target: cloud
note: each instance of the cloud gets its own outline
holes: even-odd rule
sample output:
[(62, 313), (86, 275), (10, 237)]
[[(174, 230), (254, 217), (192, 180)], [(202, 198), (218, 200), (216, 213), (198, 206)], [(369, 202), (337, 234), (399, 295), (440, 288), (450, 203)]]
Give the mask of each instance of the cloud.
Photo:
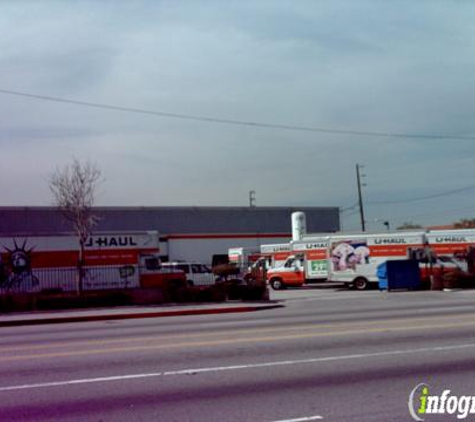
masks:
[[(41, 2), (3, 2), (0, 6), (0, 88), (135, 108), (229, 119), (363, 131), (475, 135), (472, 113), (475, 95), (473, 50), (475, 42), (474, 7), (471, 2), (448, 2), (300, 1), (223, 2), (204, 1), (174, 2)], [(15, 186), (3, 187), (3, 204), (43, 204), (49, 201), (47, 189), (39, 187), (50, 170), (73, 157), (92, 158), (101, 166), (106, 179), (99, 203), (115, 205), (247, 205), (248, 190), (256, 189), (258, 205), (353, 205), (356, 199), (355, 163), (366, 164), (367, 186), (363, 192), (367, 201), (410, 198), (466, 186), (475, 178), (473, 141), (421, 139), (379, 138), (246, 127), (190, 121), (91, 108), (9, 96), (0, 94), (0, 149), (9, 165), (1, 170), (0, 178), (13, 177)], [(427, 214), (427, 222), (452, 220), (462, 215), (452, 209), (475, 206), (472, 194), (429, 202), (386, 207), (367, 204), (369, 217), (402, 220), (410, 214)]]

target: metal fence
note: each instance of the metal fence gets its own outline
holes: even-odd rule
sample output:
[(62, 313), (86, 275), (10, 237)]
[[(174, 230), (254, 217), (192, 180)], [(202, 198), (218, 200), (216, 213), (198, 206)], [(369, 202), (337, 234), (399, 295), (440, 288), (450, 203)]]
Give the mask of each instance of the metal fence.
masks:
[[(71, 292), (76, 291), (78, 287), (79, 271), (77, 267), (68, 267), (64, 268), (53, 268), (35, 269), (19, 272), (21, 273), (2, 273), (0, 279), (0, 295), (4, 294), (19, 293), (32, 293), (45, 291), (54, 292)], [(87, 266), (83, 268), (83, 290), (131, 289), (139, 287), (139, 266), (127, 265), (125, 266)]]

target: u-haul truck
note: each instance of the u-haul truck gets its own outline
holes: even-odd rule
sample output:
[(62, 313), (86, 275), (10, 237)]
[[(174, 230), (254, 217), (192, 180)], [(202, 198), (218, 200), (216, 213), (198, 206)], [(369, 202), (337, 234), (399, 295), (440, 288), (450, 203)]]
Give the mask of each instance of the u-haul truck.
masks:
[(272, 270), (274, 268), (282, 266), (290, 255), (293, 253), (289, 243), (285, 244), (278, 244), (260, 245), (260, 256), (248, 269), (243, 278), (248, 282), (252, 280), (265, 283), (267, 278), (267, 272)]
[[(90, 236), (85, 243), (83, 290), (88, 290), (148, 287), (163, 287), (170, 282), (179, 283), (186, 281), (184, 273), (162, 269), (159, 258), (159, 239), (157, 231), (150, 232), (98, 233)], [(10, 290), (26, 292), (46, 290), (73, 291), (77, 289), (79, 250), (79, 242), (76, 236), (67, 234), (63, 235), (43, 236), (29, 235), (10, 237), (0, 237), (0, 252), (1, 260), (0, 291)]]
[(239, 268), (243, 270), (250, 266), (260, 258), (260, 252), (258, 247), (234, 247), (228, 249), (228, 257), (229, 263), (234, 264)]
[(475, 247), (475, 229), (461, 229), (459, 230), (451, 230), (429, 231), (426, 235), (427, 241), (431, 248), (437, 256), (463, 257), (471, 247)]
[(229, 262), (234, 264), (242, 271), (245, 281), (260, 280), (264, 281), (264, 270), (267, 271), (271, 268), (282, 265), (292, 252), (290, 244), (276, 244), (262, 245), (258, 248), (246, 248), (242, 247), (230, 248), (228, 251)]
[(331, 236), (327, 254), (328, 258), (328, 280), (353, 285), (356, 289), (363, 290), (371, 283), (378, 283), (377, 266), (389, 260), (408, 259), (412, 250), (420, 250), (424, 248), (425, 239), (424, 232), (402, 232), (398, 233), (370, 234), (340, 235)]
[(268, 258), (269, 268), (280, 267), (293, 252), (290, 243), (284, 243), (282, 244), (278, 244), (260, 245), (260, 253), (262, 258)]
[(408, 258), (412, 250), (422, 250), (425, 240), (423, 232), (402, 232), (400, 233), (366, 234), (319, 236), (308, 235), (302, 241), (294, 242), (293, 247), (294, 253), (281, 268), (271, 270), (268, 274), (268, 283), (275, 289), (279, 289), (289, 286), (301, 286), (312, 281), (325, 280), (344, 283), (348, 285), (353, 285), (358, 289), (366, 289), (369, 283), (378, 283), (377, 272), (377, 266), (387, 260)]
[(255, 266), (261, 266), (264, 261), (266, 262), (266, 267), (272, 267), (281, 265), (292, 252), (290, 245), (291, 244), (286, 243), (282, 244), (276, 244), (262, 245), (259, 247), (236, 247), (228, 249), (228, 256), (229, 262), (234, 264), (243, 269)]
[(285, 287), (297, 287), (311, 282), (324, 280), (328, 277), (327, 264), (327, 252), (329, 241), (329, 236), (323, 236), (321, 237), (310, 237), (303, 240), (292, 242), (291, 248), (292, 250), (284, 263), (277, 267), (273, 267), (268, 271), (267, 278), (269, 283), (273, 289), (278, 290)]
[(444, 274), (451, 271), (474, 272), (474, 268), (469, 268), (469, 263), (473, 262), (473, 258), (475, 247), (475, 229), (456, 229), (452, 230), (429, 231), (426, 235), (427, 246), (429, 247), (435, 259), (431, 267), (432, 275), (436, 275), (440, 273)]

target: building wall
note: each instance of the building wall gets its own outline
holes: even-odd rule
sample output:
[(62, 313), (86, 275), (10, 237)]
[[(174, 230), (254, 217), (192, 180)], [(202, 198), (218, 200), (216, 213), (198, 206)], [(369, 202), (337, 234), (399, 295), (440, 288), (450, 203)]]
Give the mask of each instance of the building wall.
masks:
[[(339, 211), (336, 207), (198, 207), (96, 207), (94, 211), (99, 220), (96, 230), (105, 232), (124, 231), (157, 230), (165, 235), (238, 233), (242, 234), (255, 233), (259, 234), (272, 233), (291, 233), (290, 221), (292, 212), (297, 211), (304, 211), (307, 217), (307, 226), (308, 232), (335, 232), (340, 230)], [(57, 233), (70, 231), (70, 225), (64, 218), (59, 210), (53, 207), (0, 207), (0, 234), (14, 234), (23, 232), (32, 233)]]
[(167, 243), (168, 257), (170, 261), (178, 260), (187, 261), (198, 261), (210, 265), (214, 254), (223, 254), (227, 253), (228, 249), (234, 247), (252, 247), (257, 249), (263, 244), (287, 243), (291, 240), (290, 236), (274, 237), (276, 236), (257, 236), (253, 235), (245, 236), (240, 236), (227, 235), (220, 237), (200, 236), (196, 237), (170, 238)]
[[(162, 239), (162, 255), (166, 255), (171, 260), (191, 260), (209, 263), (213, 254), (225, 254), (230, 247), (246, 247), (288, 242), (291, 237), (291, 213), (297, 211), (302, 211), (306, 214), (307, 231), (313, 233), (337, 232), (340, 228), (338, 207), (181, 207), (96, 207), (93, 212), (100, 218), (95, 232), (121, 232), (155, 230), (159, 232)], [(52, 234), (71, 232), (71, 227), (56, 207), (0, 207), (0, 235), (8, 236)]]

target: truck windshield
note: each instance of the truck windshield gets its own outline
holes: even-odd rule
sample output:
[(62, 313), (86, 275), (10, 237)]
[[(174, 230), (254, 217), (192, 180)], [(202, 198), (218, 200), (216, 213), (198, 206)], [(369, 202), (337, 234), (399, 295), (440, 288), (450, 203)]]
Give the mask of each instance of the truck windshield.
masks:
[(145, 268), (148, 270), (155, 270), (160, 268), (160, 262), (158, 258), (154, 257), (149, 257), (151, 258), (147, 258), (144, 260), (145, 266)]
[(212, 271), (205, 265), (197, 264), (193, 264), (192, 267), (194, 273), (209, 273)]
[(285, 267), (290, 268), (288, 267), (293, 267), (295, 263), (295, 258), (294, 258), (287, 260), (287, 262), (285, 263)]

